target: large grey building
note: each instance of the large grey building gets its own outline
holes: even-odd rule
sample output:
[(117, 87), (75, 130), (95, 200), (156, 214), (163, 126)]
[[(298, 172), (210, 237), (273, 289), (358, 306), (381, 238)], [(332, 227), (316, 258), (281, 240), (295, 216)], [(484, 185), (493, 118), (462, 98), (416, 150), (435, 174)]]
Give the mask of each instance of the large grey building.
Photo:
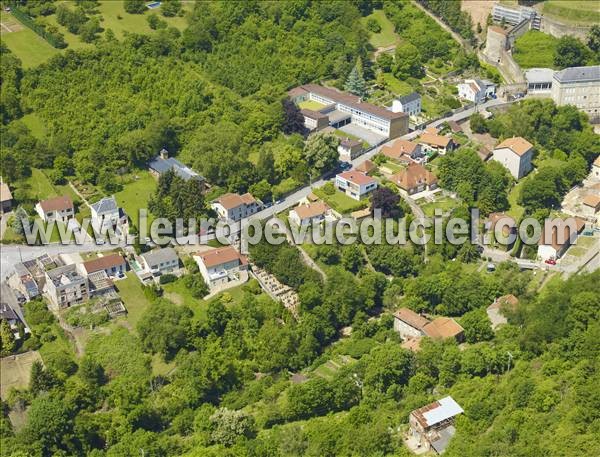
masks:
[(45, 272), (46, 280), (45, 285), (46, 293), (53, 306), (57, 308), (63, 308), (84, 302), (89, 298), (89, 288), (87, 279), (78, 272), (75, 264), (70, 264), (53, 269)]
[(573, 105), (587, 114), (592, 120), (600, 118), (600, 66), (572, 67), (556, 72), (553, 77), (551, 93), (552, 98), (557, 105)]

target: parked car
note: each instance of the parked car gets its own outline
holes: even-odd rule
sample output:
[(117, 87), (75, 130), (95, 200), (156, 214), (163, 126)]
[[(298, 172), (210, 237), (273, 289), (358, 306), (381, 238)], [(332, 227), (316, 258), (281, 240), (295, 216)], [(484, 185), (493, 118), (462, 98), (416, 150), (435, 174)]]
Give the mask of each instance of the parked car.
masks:
[(547, 264), (552, 265), (556, 265), (556, 260), (552, 259), (548, 259), (544, 262)]

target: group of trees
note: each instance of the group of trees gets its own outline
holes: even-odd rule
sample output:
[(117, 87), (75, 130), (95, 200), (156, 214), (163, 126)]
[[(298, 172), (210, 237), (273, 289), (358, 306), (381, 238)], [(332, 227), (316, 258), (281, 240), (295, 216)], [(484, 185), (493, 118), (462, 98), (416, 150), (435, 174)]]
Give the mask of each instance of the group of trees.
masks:
[(441, 187), (454, 192), (469, 206), (477, 206), (484, 215), (494, 212), (508, 209), (508, 190), (512, 181), (508, 172), (502, 165), (494, 161), (486, 163), (483, 162), (475, 151), (469, 148), (460, 148), (459, 150), (442, 158), (438, 168), (438, 175)]
[(450, 28), (467, 40), (474, 41), (475, 37), (473, 31), (473, 26), (470, 14), (467, 12), (462, 10), (460, 2), (453, 1), (419, 0), (419, 3), (429, 10), (434, 14), (439, 17), (450, 26)]
[(597, 28), (592, 28), (587, 45), (576, 37), (569, 35), (562, 36), (557, 43), (554, 55), (554, 65), (559, 68), (564, 68), (598, 64), (600, 61), (600, 57), (598, 45), (598, 36), (600, 36), (599, 26), (594, 26)]
[(95, 0), (91, 2), (78, 2), (81, 4), (73, 10), (64, 4), (59, 4), (56, 10), (56, 21), (61, 25), (67, 28), (69, 32), (80, 36), (83, 42), (90, 43), (96, 41), (99, 37), (99, 33), (104, 30), (100, 25), (100, 19), (96, 16), (89, 17), (88, 14), (97, 12), (96, 8), (98, 4)]

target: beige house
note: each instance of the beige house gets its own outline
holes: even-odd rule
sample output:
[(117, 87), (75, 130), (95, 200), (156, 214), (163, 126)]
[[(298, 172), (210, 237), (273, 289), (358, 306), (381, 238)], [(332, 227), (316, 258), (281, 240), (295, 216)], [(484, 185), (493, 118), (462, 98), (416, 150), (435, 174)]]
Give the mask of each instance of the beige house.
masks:
[(211, 208), (215, 210), (220, 218), (227, 221), (237, 222), (258, 212), (261, 206), (257, 200), (249, 193), (241, 195), (232, 193), (228, 193), (221, 196), (211, 204)]
[(71, 198), (67, 196), (60, 196), (41, 201), (36, 204), (35, 209), (38, 214), (45, 223), (53, 220), (57, 221), (66, 222), (73, 217), (75, 212), (73, 202)]
[(218, 248), (210, 251), (193, 255), (194, 258), (207, 285), (212, 289), (218, 286), (223, 286), (230, 282), (238, 282), (243, 279), (247, 279), (247, 273), (245, 273), (248, 267), (248, 262), (245, 256), (241, 255), (233, 246), (227, 246), (222, 248)]
[(449, 137), (440, 135), (431, 131), (426, 130), (421, 136), (419, 140), (422, 146), (424, 152), (436, 152), (441, 155), (443, 155), (453, 150), (455, 147), (453, 140)]
[(320, 222), (324, 220), (326, 216), (330, 213), (330, 209), (328, 205), (321, 201), (311, 203), (298, 205), (298, 206), (289, 212), (289, 220), (298, 226), (307, 225)]
[(362, 142), (357, 140), (348, 138), (343, 138), (338, 147), (339, 158), (341, 161), (345, 161), (349, 162), (357, 157), (361, 154), (363, 149)]
[(307, 109), (301, 109), (300, 111), (304, 118), (304, 124), (307, 129), (311, 131), (315, 130), (316, 131), (323, 129), (329, 125), (329, 119), (327, 115), (323, 114), (318, 111)]
[(5, 182), (0, 182), (0, 214), (8, 212), (12, 209), (12, 195), (10, 191), (9, 187)]
[(583, 199), (582, 203), (583, 213), (587, 216), (595, 216), (600, 210), (600, 196), (596, 195), (588, 195)]
[(583, 230), (585, 227), (585, 221), (576, 217), (575, 220), (575, 226), (572, 231), (571, 228), (566, 222), (562, 227), (553, 227), (550, 236), (546, 237), (545, 228), (542, 231), (538, 245), (538, 250), (537, 255), (542, 261), (551, 260), (556, 260), (560, 258), (572, 244), (576, 243), (578, 236)]
[(396, 185), (403, 191), (410, 195), (427, 190), (433, 190), (437, 188), (437, 180), (436, 176), (420, 164), (411, 161), (405, 170), (393, 175), (390, 179)]
[(399, 139), (389, 146), (383, 146), (379, 152), (386, 157), (395, 161), (404, 162), (409, 163), (421, 159), (423, 156), (421, 144), (407, 140)]
[(594, 66), (572, 67), (556, 72), (553, 78), (551, 93), (552, 98), (557, 105), (574, 105), (580, 110), (584, 112), (593, 120), (600, 118), (600, 65)]
[(591, 173), (591, 178), (594, 180), (600, 181), (600, 156), (598, 157), (597, 157), (593, 163)]
[(493, 160), (498, 161), (508, 169), (514, 178), (518, 180), (527, 174), (532, 170), (533, 145), (521, 137), (514, 137), (505, 140), (494, 148), (493, 155)]

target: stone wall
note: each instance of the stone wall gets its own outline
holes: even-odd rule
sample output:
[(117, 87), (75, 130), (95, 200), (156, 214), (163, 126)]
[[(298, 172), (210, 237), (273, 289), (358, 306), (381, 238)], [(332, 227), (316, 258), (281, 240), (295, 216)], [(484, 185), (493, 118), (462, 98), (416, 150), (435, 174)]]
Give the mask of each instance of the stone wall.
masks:
[(585, 41), (589, 32), (590, 27), (570, 25), (549, 18), (545, 16), (542, 16), (540, 31), (558, 38), (567, 35), (572, 35)]

